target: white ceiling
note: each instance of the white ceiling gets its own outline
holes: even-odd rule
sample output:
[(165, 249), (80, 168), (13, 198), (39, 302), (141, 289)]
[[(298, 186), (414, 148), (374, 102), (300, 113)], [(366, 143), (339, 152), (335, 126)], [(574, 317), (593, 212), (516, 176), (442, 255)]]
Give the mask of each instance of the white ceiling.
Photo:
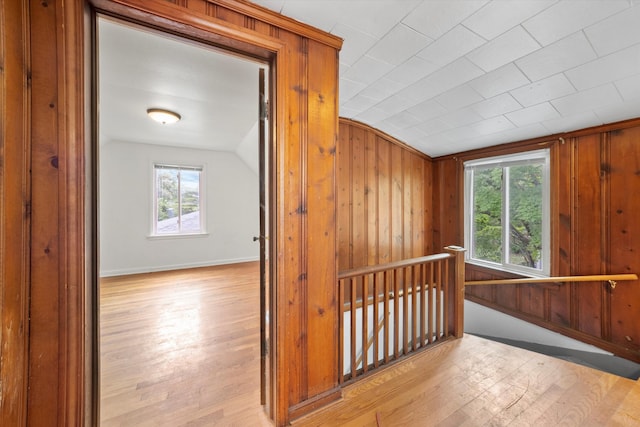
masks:
[(433, 157), (497, 144), (569, 131), (640, 116), (640, 0), (268, 0), (253, 0), (258, 4), (341, 37), (344, 43), (340, 56), (340, 116), (361, 121), (382, 130)]
[[(243, 141), (249, 139), (257, 145), (258, 93), (258, 70), (261, 64), (218, 52), (205, 46), (102, 18), (99, 22), (99, 112), (100, 144), (111, 141), (132, 142), (225, 151), (236, 151), (243, 158)], [(147, 108), (162, 108), (178, 112), (183, 120), (171, 125), (160, 125), (146, 116)]]

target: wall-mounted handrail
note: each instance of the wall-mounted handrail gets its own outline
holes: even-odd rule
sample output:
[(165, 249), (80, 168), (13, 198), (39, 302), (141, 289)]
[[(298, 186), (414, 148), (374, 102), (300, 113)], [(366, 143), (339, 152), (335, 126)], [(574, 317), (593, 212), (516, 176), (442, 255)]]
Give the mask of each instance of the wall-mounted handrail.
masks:
[(635, 274), (606, 274), (604, 275), (565, 276), (548, 277), (542, 278), (528, 278), (506, 279), (498, 279), (471, 281), (466, 281), (464, 286), (489, 285), (518, 284), (541, 283), (581, 282), (608, 281), (614, 288), (617, 281), (623, 281), (638, 280), (638, 276)]

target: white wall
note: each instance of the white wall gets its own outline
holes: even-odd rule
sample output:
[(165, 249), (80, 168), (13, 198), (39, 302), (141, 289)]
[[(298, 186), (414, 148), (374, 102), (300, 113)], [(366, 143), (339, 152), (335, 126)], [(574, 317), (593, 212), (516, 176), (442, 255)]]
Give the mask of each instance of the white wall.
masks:
[[(101, 145), (100, 154), (99, 210), (100, 276), (107, 276), (257, 260), (259, 255), (259, 245), (251, 239), (259, 233), (258, 202), (258, 176), (234, 153), (112, 141)], [(204, 166), (204, 187), (207, 236), (149, 238), (152, 228), (152, 208), (153, 166), (154, 162)]]
[(549, 330), (470, 301), (465, 300), (464, 311), (464, 330), (469, 333), (546, 345), (582, 351), (612, 355), (610, 353), (591, 345), (573, 339)]

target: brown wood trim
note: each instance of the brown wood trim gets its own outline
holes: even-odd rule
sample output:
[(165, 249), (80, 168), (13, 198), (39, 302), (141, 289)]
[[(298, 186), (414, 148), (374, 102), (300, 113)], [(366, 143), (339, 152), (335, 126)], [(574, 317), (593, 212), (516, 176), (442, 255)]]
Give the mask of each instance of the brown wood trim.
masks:
[(342, 279), (346, 278), (377, 273), (387, 270), (403, 268), (419, 264), (426, 263), (452, 258), (453, 254), (444, 253), (436, 254), (423, 257), (397, 261), (373, 266), (367, 266), (363, 267), (340, 272), (338, 274), (338, 279)]
[(433, 160), (442, 160), (459, 158), (465, 160), (471, 160), (476, 158), (489, 157), (493, 153), (508, 154), (523, 151), (545, 148), (555, 142), (560, 141), (566, 141), (571, 138), (618, 130), (640, 126), (640, 118), (636, 118), (602, 125), (591, 127), (570, 132), (553, 134), (519, 141), (510, 142), (489, 147), (466, 151), (433, 158)]
[(336, 49), (340, 50), (343, 43), (343, 39), (339, 37), (270, 10), (259, 5), (239, 0), (216, 0), (215, 3), (250, 17), (268, 23), (277, 27), (316, 41)]
[(337, 387), (306, 400), (289, 408), (289, 419), (292, 420), (298, 418), (326, 405), (342, 398), (342, 387)]
[(271, 60), (276, 52), (283, 50), (285, 42), (271, 35), (266, 35), (255, 32), (247, 32), (247, 29), (208, 15), (199, 14), (164, 0), (88, 0), (100, 13), (117, 17), (121, 19), (125, 18), (165, 32), (171, 33), (202, 42), (208, 42), (229, 51), (267, 61)]
[(30, 230), (31, 183), (29, 171), (31, 167), (31, 147), (30, 110), (31, 88), (30, 81), (29, 16), (28, 3), (5, 1), (0, 3), (0, 65), (0, 149), (0, 323), (2, 327), (0, 334), (0, 385), (2, 392), (0, 400), (0, 419), (4, 425), (26, 426), (28, 390), (28, 363), (30, 271), (29, 243), (31, 235)]
[[(609, 170), (611, 163), (611, 141), (610, 132), (600, 133), (600, 178), (601, 204), (600, 208), (602, 225), (601, 224), (600, 246), (601, 262), (599, 267), (601, 272), (607, 272), (607, 267), (611, 265), (611, 220), (610, 216), (611, 196), (611, 175)], [(612, 330), (611, 289), (603, 287), (600, 294), (601, 302), (601, 337), (610, 342), (612, 338)]]
[(386, 140), (408, 152), (415, 154), (426, 160), (431, 160), (433, 159), (426, 154), (390, 135), (378, 129), (372, 127), (362, 122), (356, 120), (343, 117), (339, 117), (340, 124), (344, 124), (355, 127), (360, 128), (368, 132), (370, 132)]

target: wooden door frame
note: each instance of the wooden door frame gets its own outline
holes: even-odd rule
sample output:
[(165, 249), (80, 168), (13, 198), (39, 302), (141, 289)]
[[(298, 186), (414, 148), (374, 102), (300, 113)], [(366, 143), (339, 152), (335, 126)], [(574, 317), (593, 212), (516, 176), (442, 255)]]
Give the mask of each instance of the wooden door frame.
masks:
[[(268, 83), (271, 90), (278, 87), (277, 65), (287, 54), (282, 43), (274, 39), (249, 36), (244, 32), (237, 32), (224, 26), (212, 25), (208, 22), (196, 23), (189, 15), (177, 16), (171, 6), (164, 8), (162, 3), (154, 5), (147, 1), (126, 1), (131, 4), (144, 5), (147, 9), (137, 8), (107, 0), (90, 0), (92, 8), (90, 21), (94, 33), (91, 37), (95, 40), (95, 25), (98, 15), (106, 16), (145, 27), (150, 27), (162, 32), (210, 45), (227, 53), (236, 54), (247, 60), (255, 60), (268, 65)], [(92, 403), (94, 422), (99, 424), (99, 321), (97, 317), (99, 302), (96, 297), (91, 314), (92, 318), (93, 356), (94, 365), (92, 369)], [(274, 418), (276, 385), (274, 372), (275, 364), (270, 356), (271, 365), (268, 385), (264, 404), (270, 418)], [(273, 277), (277, 271), (275, 263), (271, 262), (269, 270), (270, 277), (268, 295), (273, 295)], [(266, 157), (271, 161), (277, 141), (273, 136), (267, 139), (271, 153)], [(94, 131), (92, 148), (96, 152), (92, 154), (94, 164), (97, 164), (97, 135)], [(277, 319), (273, 318), (269, 324), (270, 330), (269, 336), (274, 338), (277, 327)], [(98, 295), (98, 272), (94, 271), (92, 294)], [(270, 197), (266, 208), (270, 213), (269, 218), (275, 218), (273, 202), (274, 198)], [(274, 177), (270, 176), (267, 180), (270, 186), (268, 193), (275, 194), (277, 190), (273, 188)], [(94, 230), (94, 256), (97, 261), (97, 252), (98, 238)], [(277, 104), (277, 92), (270, 99), (268, 109)], [(91, 84), (94, 92), (97, 85), (97, 75), (94, 71)], [(277, 230), (274, 226), (274, 222), (270, 220), (268, 227), (277, 237)], [(274, 252), (277, 238), (272, 238), (269, 242)], [(92, 201), (97, 199), (97, 188), (94, 184)], [(91, 180), (96, 180), (97, 170), (94, 166)], [(274, 167), (268, 166), (264, 173), (273, 173)], [(94, 70), (97, 66), (97, 55), (93, 54)], [(279, 116), (272, 111), (268, 111), (268, 117)], [(274, 298), (269, 297), (268, 302), (273, 305)], [(268, 312), (274, 312), (275, 307), (269, 307)], [(98, 44), (94, 43), (93, 50), (97, 49)], [(97, 121), (94, 117), (94, 129)], [(269, 133), (274, 128), (270, 125)]]
[[(3, 363), (2, 379), (16, 380), (11, 390), (3, 388), (2, 419), (25, 420), (27, 425), (95, 426), (97, 374), (95, 325), (96, 293), (96, 207), (92, 159), (95, 128), (91, 63), (95, 60), (91, 42), (92, 12), (117, 16), (249, 56), (270, 60), (272, 121), (270, 132), (272, 237), (269, 242), (272, 261), (270, 315), (273, 418), (278, 426), (339, 396), (337, 359), (338, 309), (336, 302), (335, 162), (338, 116), (337, 91), (339, 38), (240, 0), (27, 0), (20, 10), (0, 9), (18, 18), (21, 38), (6, 38), (21, 56), (0, 53), (21, 83), (18, 101), (0, 105), (2, 116), (21, 126), (15, 133), (18, 150), (24, 150), (21, 163), (12, 165), (15, 176), (28, 184), (27, 192), (13, 193), (21, 214), (22, 256), (9, 259), (24, 274), (17, 285), (18, 299), (3, 299), (3, 316), (11, 314), (16, 329), (11, 352), (2, 345), (1, 356), (14, 356), (9, 365)], [(25, 361), (25, 376), (4, 370), (8, 365), (20, 369)], [(3, 231), (8, 219), (1, 216)]]

